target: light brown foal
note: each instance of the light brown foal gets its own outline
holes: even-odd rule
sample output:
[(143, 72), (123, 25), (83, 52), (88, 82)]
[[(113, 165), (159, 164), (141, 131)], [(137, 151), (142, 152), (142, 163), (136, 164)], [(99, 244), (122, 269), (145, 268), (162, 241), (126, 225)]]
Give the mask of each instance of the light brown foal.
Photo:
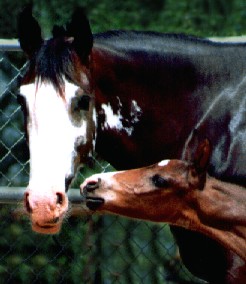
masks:
[(164, 222), (196, 231), (200, 232), (216, 240), (229, 249), (233, 251), (246, 261), (246, 188), (240, 187), (236, 185), (220, 181), (207, 175), (207, 168), (211, 152), (209, 140), (205, 140), (198, 147), (192, 161), (172, 160), (165, 160), (151, 166), (143, 168), (125, 171), (97, 174), (92, 176), (85, 180), (80, 189), (86, 198), (86, 205), (92, 210), (102, 211), (134, 218), (158, 222)]

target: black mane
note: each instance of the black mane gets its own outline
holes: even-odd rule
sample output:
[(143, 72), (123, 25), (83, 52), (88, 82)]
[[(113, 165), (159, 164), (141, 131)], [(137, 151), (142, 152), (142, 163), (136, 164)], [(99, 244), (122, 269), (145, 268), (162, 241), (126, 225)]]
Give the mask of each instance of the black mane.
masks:
[[(181, 34), (167, 34), (155, 32), (123, 31), (119, 30), (95, 34), (93, 36), (95, 45), (101, 46), (105, 48), (121, 51), (125, 53), (136, 52), (136, 51), (151, 54), (151, 52), (156, 52), (162, 54), (169, 51), (173, 52), (174, 48), (184, 49), (186, 53), (189, 48), (192, 52), (195, 50), (202, 50), (209, 47), (213, 49), (215, 47), (214, 51), (220, 52), (217, 47), (233, 48), (237, 46), (245, 49), (246, 43), (224, 43), (214, 42), (207, 39)], [(72, 76), (76, 73), (75, 66), (75, 59), (78, 55), (73, 46), (66, 36), (66, 30), (60, 27), (55, 26), (53, 30), (53, 38), (46, 41), (44, 43), (31, 61), (34, 70), (36, 75), (40, 80), (51, 82), (60, 92), (64, 83), (64, 79), (74, 82)], [(185, 45), (184, 42), (190, 43)]]
[(112, 30), (94, 35), (94, 41), (97, 45), (106, 47), (110, 49), (115, 49), (119, 51), (134, 51), (138, 50), (145, 51), (149, 54), (151, 52), (157, 52), (162, 54), (167, 51), (173, 51), (173, 47), (178, 48), (178, 49), (182, 48), (187, 51), (188, 48), (202, 50), (209, 48), (216, 50), (219, 48), (232, 48), (239, 47), (246, 48), (246, 42), (218, 42), (208, 39), (185, 34), (165, 33), (146, 31), (136, 31)]

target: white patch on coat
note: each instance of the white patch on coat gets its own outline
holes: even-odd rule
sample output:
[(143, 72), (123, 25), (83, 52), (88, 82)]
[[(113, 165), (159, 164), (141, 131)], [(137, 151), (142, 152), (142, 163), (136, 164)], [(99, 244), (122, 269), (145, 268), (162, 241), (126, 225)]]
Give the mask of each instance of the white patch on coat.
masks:
[(121, 102), (119, 97), (118, 96), (116, 97), (118, 101), (119, 108), (122, 108), (122, 102)]
[(113, 111), (113, 110), (110, 104), (108, 102), (108, 105), (104, 104), (101, 105), (101, 107), (104, 111), (105, 117), (104, 128), (108, 129), (113, 128), (119, 131), (120, 131), (123, 129), (122, 120), (123, 119), (119, 109), (115, 115)]
[(140, 118), (142, 114), (142, 109), (140, 108), (135, 100), (133, 100), (131, 106), (131, 122), (134, 124), (138, 122), (139, 122)]
[[(130, 136), (131, 136), (134, 130), (134, 126), (140, 121), (140, 118), (142, 114), (142, 110), (134, 99), (131, 104), (130, 119), (126, 118), (123, 117), (121, 113), (122, 104), (119, 98), (117, 96), (119, 107), (116, 113), (115, 114), (109, 102), (106, 106), (106, 104), (102, 104), (101, 107), (103, 109), (105, 116), (105, 121), (103, 125), (102, 124), (102, 129), (115, 129), (120, 132), (125, 132)], [(131, 125), (127, 127), (123, 125), (123, 121), (127, 121), (126, 122)]]
[(74, 169), (75, 147), (75, 141), (83, 140), (83, 143), (86, 143), (87, 121), (82, 121), (79, 126), (75, 126), (71, 121), (68, 109), (70, 105), (70, 101), (74, 97), (78, 87), (66, 81), (65, 86), (64, 99), (59, 95), (52, 84), (45, 82), (26, 85), (21, 86), (20, 90), (21, 94), (25, 97), (29, 114), (29, 121), (27, 126), (29, 135), (30, 165), (30, 173), (29, 190), (48, 190), (51, 188), (59, 188), (59, 190), (65, 190), (65, 177), (74, 174)]
[(169, 165), (167, 164), (171, 161), (167, 159), (168, 160), (163, 160), (158, 163), (158, 166), (163, 167), (167, 165)]

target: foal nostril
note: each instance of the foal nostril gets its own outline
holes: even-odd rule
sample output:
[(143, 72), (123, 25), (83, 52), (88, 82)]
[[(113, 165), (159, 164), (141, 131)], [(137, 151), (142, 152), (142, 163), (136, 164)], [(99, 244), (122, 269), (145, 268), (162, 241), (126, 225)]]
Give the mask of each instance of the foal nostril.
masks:
[(91, 192), (98, 188), (99, 188), (100, 182), (102, 180), (98, 179), (98, 181), (91, 181), (86, 184), (85, 189), (87, 192)]
[(24, 204), (26, 209), (29, 214), (33, 213), (32, 212), (32, 211), (29, 200), (29, 193), (25, 193), (24, 200)]
[(56, 204), (62, 205), (64, 200), (63, 194), (61, 193), (56, 193), (57, 198), (56, 199)]

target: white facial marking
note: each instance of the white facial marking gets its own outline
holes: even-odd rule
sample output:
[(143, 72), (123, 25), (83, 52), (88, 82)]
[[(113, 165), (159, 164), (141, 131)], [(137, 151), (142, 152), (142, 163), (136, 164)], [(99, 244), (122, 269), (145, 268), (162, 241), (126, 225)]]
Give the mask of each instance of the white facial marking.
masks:
[[(115, 182), (114, 175), (120, 173), (122, 173), (118, 171), (116, 172), (110, 172), (98, 174), (95, 174), (86, 179), (83, 183), (82, 187), (85, 187), (87, 183), (94, 182), (98, 182), (100, 179), (102, 184), (101, 187), (104, 189), (106, 189), (106, 191), (101, 192), (102, 196), (106, 202), (115, 200), (117, 196), (116, 195), (115, 191), (120, 190), (120, 187), (116, 181)], [(99, 184), (99, 189), (97, 192), (97, 193), (100, 197), (100, 186)], [(113, 188), (114, 190), (111, 189)]]
[[(135, 100), (133, 100), (131, 104), (130, 119), (124, 118), (121, 113), (122, 104), (119, 98), (120, 97), (117, 97), (119, 106), (119, 108), (115, 114), (110, 104), (102, 104), (101, 107), (103, 109), (105, 116), (105, 121), (103, 125), (102, 124), (102, 129), (115, 129), (121, 132), (121, 131), (125, 132), (130, 136), (131, 136), (134, 130), (134, 125), (140, 121), (140, 116), (142, 115), (142, 111)], [(129, 124), (132, 126), (125, 127), (127, 126), (123, 126), (123, 121), (125, 121)]]
[[(97, 128), (97, 116), (95, 107), (93, 107), (92, 117), (95, 127), (96, 130)], [(93, 146), (93, 150), (95, 151), (96, 144), (97, 132), (98, 131), (95, 131), (94, 138), (92, 142)]]
[(171, 160), (163, 160), (157, 164), (159, 165), (157, 166), (163, 167), (167, 165), (170, 161)]
[(31, 190), (38, 187), (43, 191), (55, 187), (61, 189), (65, 189), (65, 177), (73, 173), (73, 161), (75, 154), (74, 143), (82, 139), (85, 144), (87, 125), (86, 121), (82, 121), (79, 126), (75, 126), (71, 121), (68, 110), (72, 98), (74, 97), (78, 87), (66, 81), (65, 86), (64, 99), (60, 96), (51, 84), (46, 83), (23, 85), (20, 89), (21, 94), (26, 98), (27, 105), (29, 113), (29, 121), (28, 125), (30, 158), (30, 179), (29, 186)]
[(98, 181), (100, 178), (102, 181), (106, 181), (107, 185), (107, 186), (111, 186), (114, 182), (114, 177), (116, 174), (124, 172), (125, 171), (116, 171), (114, 172), (110, 172), (95, 174), (85, 180), (86, 184), (87, 183), (91, 181)]
[[(106, 172), (108, 173), (103, 173), (98, 175), (100, 179), (100, 177), (101, 175), (102, 183), (105, 183), (107, 188), (109, 188), (109, 190), (106, 191), (106, 193), (103, 193), (103, 197), (105, 201), (105, 202), (110, 201), (112, 201), (116, 199), (117, 197), (115, 192), (111, 190), (111, 188), (114, 188), (116, 190), (118, 189), (118, 185), (114, 179), (114, 174), (115, 176), (116, 172)], [(118, 171), (117, 173), (119, 173)]]

